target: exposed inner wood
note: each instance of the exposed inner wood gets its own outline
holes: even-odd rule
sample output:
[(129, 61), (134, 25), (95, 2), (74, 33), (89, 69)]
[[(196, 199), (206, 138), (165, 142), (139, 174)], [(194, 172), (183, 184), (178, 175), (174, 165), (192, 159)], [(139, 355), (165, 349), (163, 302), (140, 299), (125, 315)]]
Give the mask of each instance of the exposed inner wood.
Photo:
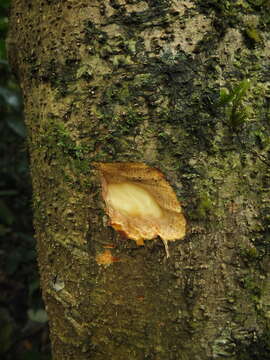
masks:
[(110, 219), (110, 225), (116, 230), (128, 238), (136, 241), (137, 245), (144, 245), (144, 240), (150, 240), (160, 236), (165, 246), (167, 257), (169, 256), (167, 241), (172, 241), (180, 239), (184, 237), (186, 230), (186, 222), (182, 212), (181, 206), (172, 188), (161, 172), (142, 163), (99, 163), (97, 165), (100, 171), (103, 197), (106, 204), (106, 211)]

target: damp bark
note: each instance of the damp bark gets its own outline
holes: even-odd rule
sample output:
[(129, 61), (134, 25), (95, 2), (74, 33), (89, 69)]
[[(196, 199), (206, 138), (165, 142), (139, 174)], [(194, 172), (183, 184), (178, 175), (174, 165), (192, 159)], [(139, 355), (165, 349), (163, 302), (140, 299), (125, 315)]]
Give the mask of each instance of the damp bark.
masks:
[[(164, 0), (130, 1), (121, 0), (101, 1), (13, 0), (10, 19), (9, 50), (10, 62), (19, 79), (23, 92), (34, 195), (33, 200), (39, 264), (43, 295), (49, 317), (54, 360), (155, 359), (165, 360), (184, 359), (237, 359), (239, 353), (247, 359), (252, 359), (252, 351), (263, 351), (259, 344), (267, 345), (267, 332), (270, 312), (269, 247), (269, 181), (270, 177), (269, 142), (269, 23), (269, 2), (245, 0), (232, 5), (222, 1), (168, 1)], [(183, 240), (170, 242), (170, 258), (166, 258), (163, 245), (159, 239), (147, 241), (143, 247), (125, 239), (109, 226), (98, 173), (92, 163), (137, 162), (158, 169), (166, 176), (182, 206), (188, 223), (187, 234)], [(220, 101), (220, 88), (226, 88), (222, 95), (231, 95), (230, 101)], [(249, 90), (242, 91), (243, 80), (251, 79)]]

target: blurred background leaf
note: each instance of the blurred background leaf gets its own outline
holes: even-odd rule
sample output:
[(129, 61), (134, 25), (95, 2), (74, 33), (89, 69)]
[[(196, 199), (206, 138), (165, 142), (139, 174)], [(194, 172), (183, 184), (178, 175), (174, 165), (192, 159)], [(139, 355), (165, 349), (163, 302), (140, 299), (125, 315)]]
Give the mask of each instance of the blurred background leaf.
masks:
[(0, 360), (51, 360), (47, 322), (47, 315), (44, 309), (40, 291), (36, 259), (35, 240), (33, 235), (31, 197), (31, 184), (29, 176), (29, 169), (26, 138), (26, 128), (24, 122), (22, 100), (19, 87), (8, 66), (5, 42), (8, 29), (8, 15), (10, 0), (0, 0), (0, 307)]

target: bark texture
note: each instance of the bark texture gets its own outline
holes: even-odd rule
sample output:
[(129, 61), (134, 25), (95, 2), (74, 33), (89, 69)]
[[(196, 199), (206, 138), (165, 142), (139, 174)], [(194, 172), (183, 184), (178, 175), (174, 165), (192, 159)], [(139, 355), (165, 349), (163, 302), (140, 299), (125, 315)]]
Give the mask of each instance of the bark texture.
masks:
[[(117, 360), (252, 359), (266, 359), (265, 350), (269, 345), (270, 289), (269, 265), (270, 221), (269, 208), (270, 150), (270, 80), (269, 76), (270, 22), (268, 1), (164, 0), (13, 0), (10, 22), (9, 51), (11, 63), (20, 80), (24, 98), (34, 196), (35, 223), (39, 265), (44, 298), (49, 316), (54, 360)], [(188, 224), (188, 233), (184, 240), (169, 243), (171, 257), (167, 260), (162, 242), (158, 238), (138, 247), (134, 241), (124, 239), (109, 226), (100, 190), (100, 181), (93, 162), (141, 162), (161, 170), (173, 187), (184, 208)], [(109, 266), (98, 264), (96, 258), (105, 251), (110, 252), (115, 261)], [(243, 79), (250, 79), (249, 91), (240, 90), (248, 84)], [(219, 96), (221, 87), (228, 89), (223, 91), (223, 106)]]

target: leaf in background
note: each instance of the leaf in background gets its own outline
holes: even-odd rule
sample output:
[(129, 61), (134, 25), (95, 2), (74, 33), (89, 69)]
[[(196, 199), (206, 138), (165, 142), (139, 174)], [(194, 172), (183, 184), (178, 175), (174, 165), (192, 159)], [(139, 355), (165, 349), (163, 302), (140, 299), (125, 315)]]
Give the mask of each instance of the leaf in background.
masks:
[(6, 17), (0, 17), (0, 32), (2, 32), (2, 33), (6, 31), (7, 31), (8, 25), (8, 18)]
[(0, 8), (8, 9), (10, 5), (10, 0), (1, 0)]
[(3, 236), (9, 233), (10, 232), (10, 228), (7, 227), (1, 224), (0, 225), (0, 236)]
[[(3, 59), (0, 58), (0, 65), (4, 65), (3, 66), (8, 68), (8, 64), (7, 60)], [(0, 42), (1, 44), (1, 39)]]
[(5, 102), (15, 110), (18, 111), (20, 111), (21, 107), (21, 100), (19, 94), (4, 87), (0, 86), (0, 95), (5, 101)]
[(10, 347), (14, 338), (13, 340), (14, 323), (7, 309), (1, 307), (0, 312), (0, 325), (1, 323), (0, 332), (0, 354), (6, 352)]
[(1, 59), (5, 59), (6, 57), (6, 50), (5, 41), (2, 39), (0, 39), (0, 57)]
[(16, 190), (4, 190), (0, 191), (0, 197), (3, 196), (13, 196), (18, 194), (18, 191)]
[(33, 281), (29, 284), (28, 290), (29, 292), (29, 297), (32, 297), (33, 293), (37, 290), (39, 289), (40, 285), (39, 279), (37, 279)]
[(27, 313), (28, 314), (28, 318), (32, 321), (40, 323), (44, 323), (48, 321), (48, 317), (46, 311), (43, 309), (33, 310), (35, 309), (29, 309)]
[(24, 175), (24, 181), (27, 181), (28, 180), (26, 176), (26, 174), (29, 175), (29, 164), (27, 159), (26, 157), (22, 159), (21, 159), (17, 166), (18, 175), (19, 174), (23, 177)]
[(26, 351), (23, 355), (22, 360), (41, 360), (42, 358), (42, 357), (39, 351), (35, 350), (30, 350)]
[(14, 216), (10, 209), (8, 207), (3, 200), (0, 200), (0, 221), (6, 224), (7, 225), (11, 225), (14, 221)]
[(26, 128), (21, 118), (13, 117), (14, 116), (10, 116), (6, 118), (6, 121), (9, 127), (18, 135), (24, 138), (26, 137)]
[(15, 272), (23, 261), (23, 259), (20, 251), (14, 251), (10, 253), (9, 253), (7, 258), (6, 259), (6, 263), (5, 270), (8, 275), (11, 275), (15, 273)]

